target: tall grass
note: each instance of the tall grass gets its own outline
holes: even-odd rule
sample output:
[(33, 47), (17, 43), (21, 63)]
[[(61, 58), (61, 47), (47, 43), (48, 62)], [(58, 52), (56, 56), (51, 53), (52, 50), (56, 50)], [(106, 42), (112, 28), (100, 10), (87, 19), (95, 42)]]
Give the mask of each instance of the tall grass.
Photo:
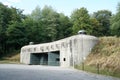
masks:
[[(97, 64), (99, 64), (99, 73), (102, 74), (113, 76), (118, 77), (120, 77), (120, 38), (118, 37), (103, 37), (99, 38), (99, 43), (96, 45), (92, 51), (88, 56), (84, 63), (85, 70), (88, 71), (98, 73), (98, 69)], [(80, 65), (75, 68), (78, 68), (79, 69), (81, 65)]]

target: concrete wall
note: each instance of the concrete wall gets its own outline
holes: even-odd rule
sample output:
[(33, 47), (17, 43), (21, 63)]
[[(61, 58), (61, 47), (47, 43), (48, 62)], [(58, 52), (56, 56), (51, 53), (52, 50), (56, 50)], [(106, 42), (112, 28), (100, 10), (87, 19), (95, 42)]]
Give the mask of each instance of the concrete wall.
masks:
[[(32, 63), (31, 62), (30, 55), (36, 53), (40, 54), (43, 53), (48, 53), (49, 56), (50, 52), (59, 51), (60, 53), (60, 66), (65, 67), (71, 67), (69, 66), (73, 67), (74, 65), (81, 64), (82, 61), (86, 59), (87, 56), (90, 52), (94, 46), (98, 41), (98, 39), (96, 37), (88, 35), (84, 35), (80, 34), (82, 35), (77, 35), (73, 36), (63, 39), (49, 43), (40, 44), (32, 45), (28, 45), (21, 48), (21, 60), (20, 58), (21, 63), (28, 64)], [(53, 56), (55, 56), (54, 54)], [(49, 63), (49, 60), (48, 61)]]

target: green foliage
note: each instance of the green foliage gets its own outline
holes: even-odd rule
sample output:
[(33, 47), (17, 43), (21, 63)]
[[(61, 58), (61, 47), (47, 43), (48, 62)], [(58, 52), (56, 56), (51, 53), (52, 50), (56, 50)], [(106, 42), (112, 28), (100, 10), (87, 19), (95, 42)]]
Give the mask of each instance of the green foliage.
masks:
[[(56, 28), (59, 24), (58, 25), (58, 20), (59, 14), (55, 11), (52, 9), (52, 7), (45, 6), (42, 10), (42, 18), (43, 16), (42, 20), (45, 31), (44, 37), (45, 36), (46, 37), (46, 41), (49, 42), (50, 41), (54, 41), (56, 38), (56, 32), (57, 34)], [(47, 33), (46, 34), (46, 32), (47, 32)]]
[(111, 23), (111, 28), (110, 26), (112, 36), (113, 35), (120, 36), (120, 4), (119, 2), (117, 10), (117, 14), (112, 16)]
[(10, 14), (11, 20), (10, 21), (11, 23), (15, 21), (22, 22), (23, 19), (24, 21), (25, 15), (22, 14), (23, 10), (17, 9), (13, 7), (9, 8), (11, 9), (11, 16)]
[[(71, 24), (68, 17), (63, 14), (60, 14), (56, 12), (53, 8), (49, 6), (45, 6), (42, 10), (37, 6), (29, 16), (25, 19), (24, 24), (26, 27), (28, 40), (31, 41), (39, 43), (46, 42), (48, 42), (56, 40), (63, 38), (64, 38), (71, 35), (72, 32), (70, 28), (71, 28)], [(34, 37), (31, 37), (32, 36)]]
[[(8, 52), (9, 52), (10, 48), (11, 49), (11, 45), (12, 47), (14, 44), (9, 45), (8, 42), (11, 42), (16, 40), (17, 43), (17, 37), (14, 37), (13, 39), (14, 34), (10, 34), (8, 37), (7, 33), (10, 33), (8, 31), (9, 28), (10, 30), (9, 31), (12, 31), (13, 28), (13, 32), (14, 30), (15, 25), (18, 26), (18, 24), (16, 24), (16, 22), (21, 23), (22, 23), (22, 20), (26, 17), (22, 14), (22, 10), (17, 9), (12, 7), (10, 8), (6, 6), (1, 3), (0, 4), (0, 57)], [(15, 46), (13, 47), (12, 48), (15, 48), (17, 47)], [(12, 28), (11, 28), (9, 27), (14, 27)], [(17, 30), (18, 32), (20, 31), (18, 30)], [(16, 32), (15, 34), (17, 35)], [(21, 35), (20, 33), (19, 35)]]
[(73, 34), (75, 34), (80, 30), (84, 29), (85, 30), (90, 34), (92, 32), (90, 31), (91, 29), (90, 30), (91, 26), (89, 22), (90, 21), (90, 17), (86, 8), (79, 8), (81, 9), (77, 9), (72, 13), (71, 18), (72, 23), (73, 21), (73, 29), (72, 27), (73, 31)]
[(42, 17), (42, 12), (39, 6), (37, 6), (32, 12), (30, 16), (33, 20), (37, 20), (36, 21), (41, 19)]
[(101, 10), (96, 12), (93, 14), (93, 17), (97, 19), (99, 21), (100, 25), (99, 30), (98, 28), (98, 32), (100, 33), (100, 36), (106, 36), (110, 35), (110, 19), (112, 14), (111, 11), (105, 10)]
[(120, 10), (120, 1), (117, 6), (117, 11), (119, 14)]
[(99, 31), (101, 31), (101, 27), (99, 21), (95, 18), (90, 18), (91, 31), (91, 35), (98, 36), (102, 35), (103, 34)]
[(73, 34), (75, 34), (80, 30), (86, 30), (88, 34), (90, 34), (96, 36), (102, 36), (109, 35), (109, 28), (110, 24), (109, 20), (111, 15), (111, 12), (107, 11), (108, 10), (99, 11), (93, 14), (93, 17), (89, 17), (91, 16), (89, 15), (87, 9), (85, 8), (79, 8), (81, 9), (77, 9), (72, 13), (71, 18), (72, 23), (73, 21), (73, 26), (72, 31), (73, 29)]
[(8, 26), (7, 24), (9, 24), (10, 19), (11, 21), (10, 13), (11, 15), (10, 9), (6, 6), (4, 6), (1, 2), (0, 5), (0, 55), (3, 55), (3, 53), (6, 53), (6, 39), (7, 37), (5, 33)]
[(7, 41), (7, 45), (10, 47), (12, 47), (16, 49), (18, 49), (26, 43), (27, 41), (25, 33), (25, 29), (22, 24), (18, 22), (14, 22), (13, 24), (9, 25), (9, 26), (6, 31), (8, 39)]
[(61, 13), (60, 15), (59, 13), (58, 24), (59, 24), (56, 28), (57, 32), (56, 37), (56, 39), (61, 39), (72, 35), (72, 23), (70, 21), (68, 17)]

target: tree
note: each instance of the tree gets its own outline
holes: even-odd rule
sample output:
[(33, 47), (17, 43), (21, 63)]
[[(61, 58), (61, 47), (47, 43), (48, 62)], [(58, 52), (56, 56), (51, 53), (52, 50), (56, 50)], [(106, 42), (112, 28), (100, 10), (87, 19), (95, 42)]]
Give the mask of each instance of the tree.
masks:
[(117, 6), (117, 12), (120, 12), (120, 1)]
[(101, 27), (99, 21), (95, 18), (90, 18), (91, 31), (91, 35), (97, 36), (101, 36), (103, 34), (99, 31), (101, 31)]
[(116, 15), (113, 15), (111, 19), (111, 26), (110, 27), (112, 36), (113, 35), (120, 36), (120, 3), (118, 3), (117, 11)]
[(89, 22), (90, 21), (90, 17), (86, 8), (82, 7), (84, 8), (77, 9), (73, 12), (71, 16), (71, 20), (73, 23), (73, 29), (72, 27), (73, 31), (73, 34), (75, 34), (80, 30), (84, 29), (85, 30), (90, 34), (91, 32), (91, 28), (90, 30), (91, 26)]
[(17, 9), (13, 7), (9, 8), (11, 9), (11, 13), (10, 18), (11, 16), (10, 24), (16, 22), (16, 21), (21, 22), (23, 22), (21, 21), (25, 19), (25, 15), (22, 14), (23, 10)]
[(58, 22), (58, 26), (56, 28), (57, 30), (56, 39), (61, 39), (72, 35), (72, 23), (71, 23), (69, 18), (62, 13), (59, 14)]
[[(49, 6), (45, 6), (42, 10), (42, 21), (44, 28), (45, 33), (44, 36), (46, 37), (44, 37), (47, 42), (53, 41), (56, 40), (56, 33), (57, 35), (56, 26), (57, 28), (59, 24), (58, 23), (58, 19), (59, 15), (53, 8)], [(46, 34), (46, 32), (47, 32), (47, 33)]]
[(23, 24), (22, 20), (23, 21), (24, 21), (25, 15), (22, 14), (23, 10), (17, 9), (13, 7), (9, 8), (10, 9), (10, 13), (12, 14), (9, 14), (10, 18), (8, 25), (7, 23), (8, 28), (7, 26), (5, 33), (7, 37), (6, 41), (7, 45), (6, 43), (8, 51), (10, 50), (14, 50), (18, 49), (26, 43), (26, 38), (24, 38), (25, 36), (24, 32), (25, 32)]
[(112, 14), (111, 11), (105, 10), (99, 10), (101, 11), (94, 12), (93, 17), (97, 19), (99, 21), (101, 28), (99, 30), (100, 33), (103, 33), (99, 36), (106, 36), (110, 35), (110, 19)]
[(4, 53), (6, 53), (7, 49), (6, 51), (6, 41), (7, 37), (5, 31), (6, 33), (6, 29), (8, 28), (9, 21), (11, 20), (10, 14), (11, 16), (11, 9), (1, 3), (0, 4), (0, 55)]
[(27, 42), (30, 43), (28, 42), (42, 43), (44, 40), (44, 35), (43, 37), (44, 32), (43, 25), (39, 19), (38, 21), (31, 19), (33, 18), (27, 17), (23, 22), (23, 23), (25, 27), (26, 32), (25, 33), (28, 40)]
[[(1, 3), (0, 4), (0, 54), (4, 54), (3, 55), (8, 52), (12, 45), (13, 46), (13, 48), (17, 48), (15, 45), (14, 47), (11, 43), (10, 47), (8, 43), (16, 40), (17, 38), (18, 37), (13, 37), (15, 34), (14, 35), (11, 33), (14, 33), (14, 30), (17, 30), (19, 33), (18, 29), (15, 28), (21, 26), (18, 24), (22, 24), (22, 20), (23, 21), (25, 17), (22, 13), (22, 10), (14, 8), (15, 7), (10, 7), (6, 6)], [(19, 36), (21, 35), (23, 34), (19, 34)], [(19, 44), (23, 44), (21, 43), (23, 42), (19, 43)], [(17, 35), (17, 32), (16, 34)]]
[(6, 32), (7, 34), (8, 39), (7, 42), (8, 48), (11, 48), (9, 49), (13, 48), (13, 50), (16, 49), (17, 50), (18, 49), (25, 44), (26, 44), (27, 41), (25, 33), (25, 29), (22, 23), (20, 23), (16, 21), (17, 22), (13, 22), (15, 23), (8, 26), (10, 27), (8, 27)]
[(42, 17), (42, 12), (39, 6), (37, 6), (32, 12), (30, 16), (33, 20), (37, 21), (41, 19)]
[(42, 10), (38, 7), (40, 6), (37, 6), (29, 16), (28, 15), (24, 22), (25, 27), (26, 25), (26, 29), (27, 33), (26, 34), (29, 41), (32, 41), (36, 43), (48, 42), (53, 41), (56, 39), (56, 28), (58, 20), (58, 16), (59, 16), (57, 12), (52, 9), (52, 7), (45, 6)]

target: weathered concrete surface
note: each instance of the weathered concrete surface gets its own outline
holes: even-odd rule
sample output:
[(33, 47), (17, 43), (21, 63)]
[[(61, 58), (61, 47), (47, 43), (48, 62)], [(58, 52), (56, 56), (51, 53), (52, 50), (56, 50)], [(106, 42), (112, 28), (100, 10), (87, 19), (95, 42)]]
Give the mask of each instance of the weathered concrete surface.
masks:
[(66, 68), (56, 67), (44, 66), (36, 65), (38, 66), (34, 65), (36, 66), (32, 65), (31, 66), (27, 65), (21, 65), (13, 64), (15, 65), (11, 64), (0, 64), (0, 80), (120, 80), (119, 78), (115, 78), (111, 77), (98, 75), (90, 73), (85, 73), (87, 72), (80, 71), (73, 69)]
[[(60, 52), (59, 59), (60, 57), (60, 66), (65, 67), (71, 67), (69, 66), (74, 67), (72, 66), (77, 65), (81, 63), (86, 57), (90, 52), (91, 50), (98, 41), (98, 39), (96, 37), (88, 35), (77, 35), (73, 36), (60, 40), (48, 43), (40, 44), (32, 45), (28, 45), (21, 48), (21, 60), (20, 58), (21, 63), (28, 64), (32, 64), (32, 61), (36, 59), (32, 57), (35, 57), (31, 55), (34, 54), (44, 54), (42, 53), (46, 54), (50, 54), (48, 53), (56, 51)], [(46, 59), (46, 57), (41, 55), (42, 57), (42, 58)], [(50, 60), (52, 60), (51, 58)], [(46, 61), (45, 62), (46, 64)]]

